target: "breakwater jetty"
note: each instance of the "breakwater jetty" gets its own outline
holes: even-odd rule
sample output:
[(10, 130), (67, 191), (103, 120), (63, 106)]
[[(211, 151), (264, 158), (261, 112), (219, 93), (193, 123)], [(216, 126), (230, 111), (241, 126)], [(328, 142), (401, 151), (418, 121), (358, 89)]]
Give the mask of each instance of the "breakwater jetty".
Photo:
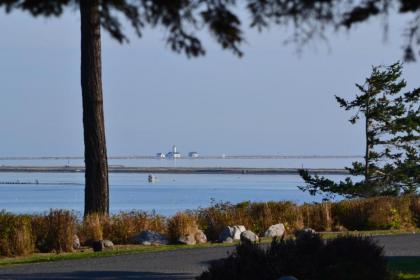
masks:
[(30, 185), (39, 184), (39, 181), (37, 180), (33, 181), (35, 182), (27, 181), (22, 181), (16, 180), (18, 181), (0, 181), (0, 185)]
[[(225, 167), (130, 167), (119, 165), (117, 166), (109, 166), (109, 172), (114, 173), (156, 173), (179, 174), (242, 174), (265, 175), (293, 175), (298, 174), (299, 168), (271, 168)], [(51, 172), (60, 173), (84, 172), (85, 168), (82, 166), (4, 166), (0, 166), (0, 172), (30, 172), (47, 173)], [(304, 168), (313, 174), (332, 175), (346, 175), (350, 173), (346, 169), (338, 168)]]

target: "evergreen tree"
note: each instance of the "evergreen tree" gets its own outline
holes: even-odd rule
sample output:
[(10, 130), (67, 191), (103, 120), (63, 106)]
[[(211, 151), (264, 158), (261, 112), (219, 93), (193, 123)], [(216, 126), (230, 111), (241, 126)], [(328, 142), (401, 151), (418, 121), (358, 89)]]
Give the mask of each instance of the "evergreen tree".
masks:
[(339, 194), (348, 197), (366, 197), (382, 195), (396, 195), (415, 192), (419, 186), (419, 124), (419, 89), (404, 94), (400, 91), (406, 86), (406, 82), (401, 78), (402, 70), (401, 62), (386, 67), (384, 66), (373, 67), (372, 72), (363, 85), (355, 84), (361, 94), (349, 101), (336, 96), (336, 99), (340, 106), (346, 110), (357, 110), (349, 121), (354, 124), (362, 120), (364, 125), (365, 147), (364, 162), (354, 162), (350, 168), (346, 168), (352, 176), (362, 176), (363, 180), (354, 183), (350, 177), (338, 183), (318, 175), (312, 176), (305, 170), (300, 170), (300, 174), (307, 184), (299, 188), (304, 191), (308, 191), (312, 194), (321, 193), (325, 194), (329, 197)]

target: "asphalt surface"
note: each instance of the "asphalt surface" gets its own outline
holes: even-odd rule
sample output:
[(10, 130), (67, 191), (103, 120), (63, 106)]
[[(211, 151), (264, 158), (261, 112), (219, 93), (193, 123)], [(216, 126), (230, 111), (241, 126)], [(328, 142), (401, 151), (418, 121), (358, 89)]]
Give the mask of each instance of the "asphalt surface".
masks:
[[(17, 265), (9, 267), (0, 268), (0, 279), (144, 279), (148, 280), (167, 279), (193, 279), (205, 269), (210, 261), (226, 257), (228, 253), (235, 249), (233, 247), (215, 247), (217, 248), (191, 249), (162, 252), (134, 254), (116, 256), (52, 262), (46, 263)], [(397, 257), (420, 256), (420, 234), (409, 234), (405, 235), (400, 235), (378, 236), (374, 237), (378, 244), (384, 247), (386, 256)]]

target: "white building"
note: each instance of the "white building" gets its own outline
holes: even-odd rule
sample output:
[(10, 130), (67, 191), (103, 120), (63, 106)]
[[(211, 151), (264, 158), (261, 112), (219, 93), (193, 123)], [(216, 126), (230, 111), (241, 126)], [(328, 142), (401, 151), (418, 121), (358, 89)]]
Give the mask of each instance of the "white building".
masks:
[(156, 156), (158, 158), (164, 159), (166, 157), (164, 153), (157, 153)]

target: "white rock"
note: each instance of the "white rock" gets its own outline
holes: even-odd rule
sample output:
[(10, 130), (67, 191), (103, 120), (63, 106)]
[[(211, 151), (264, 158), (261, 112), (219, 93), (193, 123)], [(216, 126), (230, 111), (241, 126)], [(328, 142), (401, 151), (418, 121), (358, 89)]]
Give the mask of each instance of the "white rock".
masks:
[(195, 245), (196, 243), (195, 236), (193, 234), (189, 234), (187, 235), (181, 236), (178, 240), (179, 243), (189, 245)]
[(224, 242), (228, 237), (232, 238), (234, 240), (240, 240), (240, 237), (241, 233), (245, 231), (245, 226), (241, 225), (236, 225), (232, 226), (229, 226), (225, 227), (223, 231), (221, 232), (219, 236), (219, 240), (220, 242)]
[(80, 241), (77, 235), (73, 235), (73, 249), (79, 249), (81, 246)]
[(198, 244), (202, 244), (207, 242), (207, 238), (203, 231), (202, 230), (198, 230), (195, 234), (195, 239)]
[(271, 225), (265, 232), (264, 236), (267, 237), (281, 237), (283, 236), (285, 232), (285, 228), (284, 224), (280, 223), (279, 224)]
[(241, 225), (236, 225), (234, 226), (233, 227), (233, 236), (230, 236), (235, 240), (240, 240), (241, 233), (245, 231), (246, 231), (245, 226)]
[(113, 242), (110, 240), (103, 240), (103, 244), (105, 248), (111, 248), (111, 250), (114, 246)]

